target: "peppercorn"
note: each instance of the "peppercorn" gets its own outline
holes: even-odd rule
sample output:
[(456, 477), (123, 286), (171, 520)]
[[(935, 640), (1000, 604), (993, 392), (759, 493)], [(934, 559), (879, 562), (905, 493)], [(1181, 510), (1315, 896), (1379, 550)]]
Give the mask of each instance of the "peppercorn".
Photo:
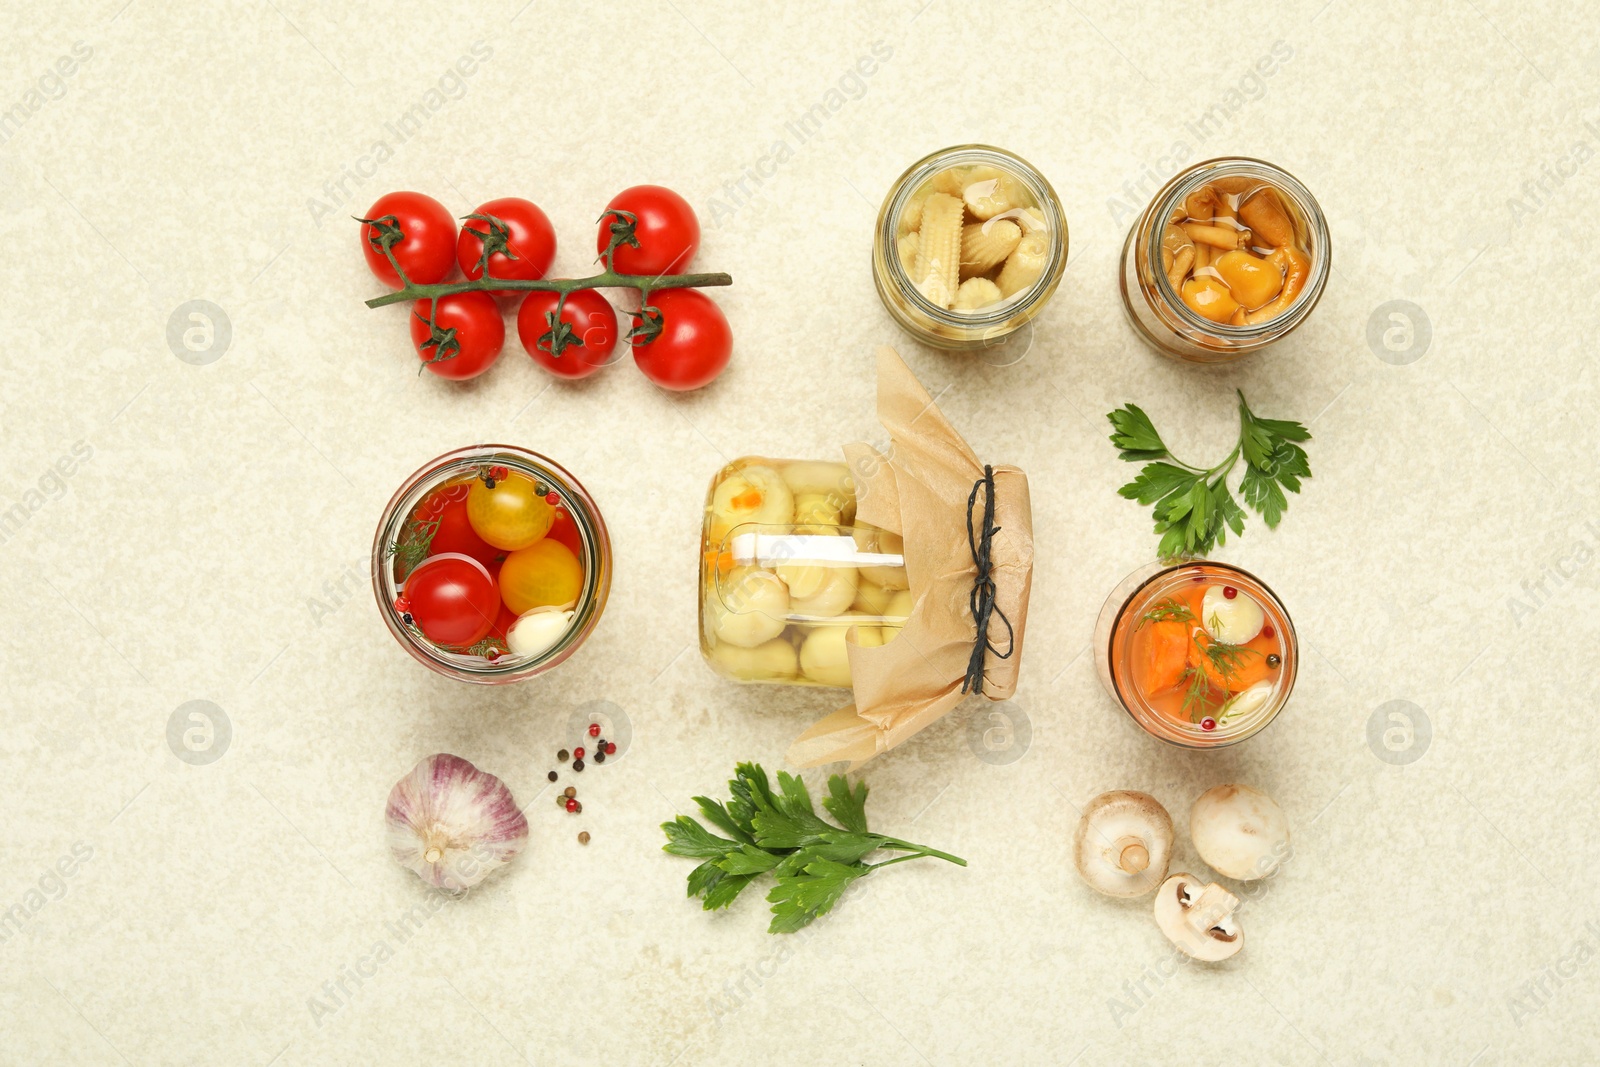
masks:
[(560, 808), (565, 809), (568, 798), (561, 794), (557, 794), (555, 798), (557, 806)]
[(572, 769), (576, 772), (582, 772), (585, 766), (584, 761), (581, 759), (575, 759), (572, 765)]
[(617, 747), (615, 743), (607, 743), (603, 746), (606, 755), (615, 755)]
[(557, 753), (557, 758), (558, 762), (566, 762), (569, 756), (567, 749), (559, 749)]
[(578, 809), (578, 802), (574, 799), (568, 798), (565, 801), (563, 806), (568, 813), (575, 813)]
[(606, 759), (606, 752), (602, 749), (596, 752), (593, 758), (596, 763), (604, 763)]
[(579, 747), (573, 750), (573, 757), (578, 760), (582, 760), (586, 753), (584, 747)]
[(563, 792), (563, 795), (568, 798), (572, 798), (576, 796), (576, 789), (572, 786), (567, 786)]
[(1207, 717), (1202, 719), (1200, 724), (1202, 729), (1206, 731), (1210, 731), (1215, 729), (1217, 724), (1215, 720), (1209, 717)]
[(578, 834), (578, 840), (580, 844), (587, 845), (590, 839), (590, 835), (587, 831), (583, 831)]
[(591, 737), (598, 737), (600, 733), (601, 729), (598, 723), (591, 723), (588, 728), (588, 735)]
[(550, 782), (554, 782), (558, 780), (558, 773), (553, 770), (548, 772), (547, 777)]
[(1267, 624), (1262, 627), (1261, 636), (1265, 638), (1270, 639), (1275, 636), (1275, 629), (1269, 624)]
[(1276, 654), (1269, 654), (1266, 659), (1266, 664), (1269, 668), (1274, 669), (1278, 668), (1281, 663), (1281, 657)]
[(1223, 589), (1223, 596), (1227, 599), (1232, 599), (1236, 598), (1238, 592), (1236, 588), (1229, 586), (1225, 586)]
[(571, 809), (574, 813), (581, 814), (583, 807), (581, 801), (573, 800), (574, 808)]

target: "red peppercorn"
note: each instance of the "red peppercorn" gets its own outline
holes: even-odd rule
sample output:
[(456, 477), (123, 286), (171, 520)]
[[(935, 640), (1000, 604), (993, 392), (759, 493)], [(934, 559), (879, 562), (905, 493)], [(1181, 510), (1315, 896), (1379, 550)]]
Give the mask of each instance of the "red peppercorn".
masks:
[(598, 737), (601, 729), (599, 724), (593, 723), (588, 726), (588, 735), (591, 737)]
[(1216, 722), (1213, 718), (1207, 717), (1200, 722), (1202, 730), (1211, 731), (1216, 728)]
[(1196, 583), (1200, 583), (1205, 581), (1206, 577), (1204, 573), (1196, 573), (1191, 580)]
[(1269, 624), (1267, 624), (1262, 627), (1261, 636), (1268, 639), (1275, 637), (1275, 629)]
[(557, 504), (560, 498), (558, 494), (552, 491), (546, 494), (545, 499), (548, 504), (553, 505)]
[(572, 813), (576, 813), (578, 806), (578, 802), (574, 799), (568, 798), (564, 806), (567, 812)]
[(608, 755), (615, 755), (617, 747), (614, 742), (608, 742), (604, 747), (605, 753)]
[(1236, 588), (1229, 586), (1225, 586), (1223, 589), (1223, 596), (1227, 599), (1232, 599), (1236, 598), (1238, 592)]
[(403, 596), (395, 598), (394, 607), (396, 612), (402, 614), (408, 613), (410, 609), (410, 604), (408, 599)]
[(573, 755), (575, 759), (580, 760), (584, 758), (585, 754), (585, 749), (581, 747), (573, 749)]

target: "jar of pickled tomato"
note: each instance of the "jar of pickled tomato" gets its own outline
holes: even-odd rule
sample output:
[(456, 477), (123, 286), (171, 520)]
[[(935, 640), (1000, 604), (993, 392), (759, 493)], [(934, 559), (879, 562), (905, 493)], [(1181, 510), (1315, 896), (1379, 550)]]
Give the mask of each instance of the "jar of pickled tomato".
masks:
[(372, 578), (379, 609), (391, 633), (416, 660), (444, 675), (473, 683), (503, 684), (539, 675), (567, 659), (595, 628), (609, 595), (611, 549), (606, 525), (592, 498), (569, 472), (545, 456), (510, 445), (480, 445), (441, 455), (408, 478), (389, 502), (378, 525), (372, 553)]
[(1209, 749), (1235, 744), (1265, 729), (1287, 702), (1297, 675), (1298, 647), (1293, 623), (1278, 597), (1259, 579), (1239, 568), (1212, 561), (1187, 561), (1175, 564), (1151, 564), (1131, 574), (1112, 591), (1099, 616), (1093, 638), (1098, 672), (1104, 688), (1143, 729), (1158, 739), (1184, 748)]
[(949, 349), (977, 349), (996, 346), (1041, 312), (1059, 284), (1067, 263), (1068, 237), (1064, 211), (1050, 183), (1032, 165), (1012, 153), (985, 145), (962, 145), (937, 151), (912, 165), (893, 185), (881, 208), (874, 235), (873, 276), (880, 298), (899, 326), (922, 343)]
[(724, 467), (712, 481), (705, 504), (700, 582), (700, 643), (703, 656), (715, 671), (735, 681), (849, 687), (852, 682), (846, 642), (874, 648), (895, 639), (911, 614), (912, 602), (899, 535), (854, 521), (856, 505), (853, 482), (845, 463), (741, 457)]
[(1160, 190), (1131, 228), (1123, 250), (1119, 283), (1126, 312), (1139, 335), (1159, 352), (1183, 360), (1208, 363), (1231, 361), (1282, 339), (1304, 321), (1320, 299), (1331, 269), (1328, 227), (1320, 207), (1307, 188), (1285, 170), (1259, 160), (1240, 157), (1208, 160), (1183, 171)]

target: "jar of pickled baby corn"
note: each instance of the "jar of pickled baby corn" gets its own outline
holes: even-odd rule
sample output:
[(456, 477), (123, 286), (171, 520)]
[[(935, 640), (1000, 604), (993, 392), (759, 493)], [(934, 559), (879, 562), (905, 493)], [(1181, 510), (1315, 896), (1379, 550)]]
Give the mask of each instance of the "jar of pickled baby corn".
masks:
[(385, 508), (375, 535), (372, 556), (372, 583), (384, 623), (401, 646), (424, 666), (454, 679), (483, 684), (503, 684), (538, 676), (565, 661), (593, 631), (607, 602), (612, 564), (608, 529), (594, 500), (567, 470), (541, 454), (510, 445), (479, 445), (440, 455), (405, 480)]
[(853, 683), (846, 642), (874, 648), (895, 639), (911, 614), (912, 600), (899, 537), (891, 532), (854, 522), (856, 503), (853, 481), (845, 463), (742, 457), (725, 466), (712, 481), (705, 504), (700, 581), (700, 642), (703, 655), (714, 671), (736, 681), (848, 687)]
[(1259, 160), (1240, 157), (1208, 160), (1183, 171), (1161, 189), (1130, 229), (1123, 252), (1119, 282), (1125, 309), (1139, 335), (1159, 352), (1181, 360), (1208, 363), (1231, 361), (1282, 339), (1304, 321), (1320, 299), (1331, 268), (1328, 226), (1320, 208), (1308, 189), (1285, 170)]
[(913, 164), (893, 185), (880, 210), (874, 237), (873, 275), (880, 298), (899, 326), (922, 343), (949, 349), (978, 349), (997, 345), (1041, 312), (1060, 282), (1068, 257), (1068, 233), (1063, 209), (1051, 185), (1033, 166), (1014, 154), (990, 146), (964, 145), (940, 150)]
[(1298, 673), (1298, 642), (1291, 618), (1276, 594), (1252, 574), (1228, 564), (1202, 559), (1175, 563), (1151, 563), (1130, 574), (1109, 594), (1092, 635), (1097, 672), (1107, 692), (1151, 737), (1182, 748), (1213, 749), (1239, 743), (1266, 728), (1288, 701)]

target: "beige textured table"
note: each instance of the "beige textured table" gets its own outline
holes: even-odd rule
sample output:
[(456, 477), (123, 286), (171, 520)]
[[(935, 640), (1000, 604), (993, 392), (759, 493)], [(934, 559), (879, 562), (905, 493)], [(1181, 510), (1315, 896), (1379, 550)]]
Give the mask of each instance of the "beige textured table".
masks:
[[(1, 675), (0, 1062), (16, 1063), (1532, 1064), (1600, 1059), (1600, 912), (1594, 906), (1599, 523), (1594, 234), (1600, 176), (1600, 54), (1593, 19), (1557, 3), (1188, 5), (1142, 10), (903, 2), (762, 12), (740, 5), (374, 5), (336, 15), (300, 0), (189, 11), (148, 0), (10, 6), (0, 37), (0, 219), (7, 301), (0, 427)], [(769, 937), (760, 899), (708, 916), (683, 898), (688, 862), (662, 854), (659, 823), (750, 758), (778, 767), (789, 739), (837, 702), (831, 693), (742, 688), (715, 678), (694, 648), (696, 529), (705, 482), (727, 457), (820, 456), (872, 435), (873, 346), (894, 342), (982, 456), (1031, 473), (1039, 553), (1011, 763), (973, 755), (991, 707), (974, 701), (866, 770), (877, 824), (969, 858), (966, 871), (930, 861), (879, 874), (806, 936)], [(390, 188), (423, 189), (460, 214), (498, 194), (535, 198), (558, 226), (562, 274), (586, 269), (594, 216), (617, 189), (650, 180), (682, 190), (707, 224), (699, 264), (735, 277), (717, 296), (738, 337), (734, 366), (702, 394), (664, 396), (626, 364), (581, 385), (555, 385), (517, 351), (470, 385), (418, 377), (400, 308), (375, 311), (351, 216)], [(1275, 533), (1257, 522), (1221, 554), (1272, 582), (1294, 613), (1306, 656), (1293, 702), (1268, 732), (1222, 755), (1180, 754), (1139, 735), (1097, 685), (1087, 638), (1106, 591), (1155, 552), (1147, 511), (1114, 494), (1131, 472), (1105, 441), (1105, 411), (1138, 401), (1186, 454), (1223, 453), (1231, 444), (1235, 387), (1263, 413), (1309, 422), (1314, 476)], [(365, 578), (374, 522), (398, 481), (432, 455), (480, 440), (509, 440), (560, 458), (600, 500), (616, 538), (615, 590), (594, 639), (552, 676), (493, 691), (443, 680), (415, 664), (384, 631)], [(1116, 297), (1115, 264), (1129, 217), (1181, 163), (1234, 152), (1278, 161), (1316, 192), (1332, 226), (1336, 271), (1311, 321), (1275, 350), (1214, 371), (1167, 362), (1137, 344)], [(879, 200), (903, 167), (931, 149), (987, 141), (1026, 156), (1054, 182), (1071, 220), (1072, 263), (1023, 360), (1005, 366), (922, 348), (897, 335), (870, 284), (869, 235)], [(1180, 824), (1175, 870), (1201, 865), (1183, 831), (1195, 795), (1230, 779), (1267, 788), (1293, 820), (1294, 857), (1245, 907), (1245, 952), (1220, 968), (1178, 964), (1141, 903), (1111, 903), (1080, 885), (1066, 854), (1078, 804), (1109, 787), (1151, 790)], [(382, 848), (381, 810), (392, 781), (433, 751), (457, 752), (503, 777), (529, 806), (532, 842), (518, 864), (401, 937), (397, 923), (429, 896)], [(584, 776), (584, 817), (561, 815), (540, 791), (575, 708), (608, 700), (633, 733), (626, 757)], [(216, 706), (206, 763), (168, 735), (176, 709), (196, 699)], [(189, 301), (211, 302), (208, 342)]]

